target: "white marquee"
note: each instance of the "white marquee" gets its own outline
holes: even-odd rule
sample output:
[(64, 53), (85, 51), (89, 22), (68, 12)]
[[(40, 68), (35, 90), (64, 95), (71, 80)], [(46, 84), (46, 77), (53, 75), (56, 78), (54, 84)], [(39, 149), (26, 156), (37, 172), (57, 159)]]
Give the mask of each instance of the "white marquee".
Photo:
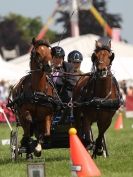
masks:
[[(129, 79), (133, 79), (133, 53), (133, 45), (127, 44), (122, 42), (118, 42), (112, 41), (112, 49), (115, 54), (115, 56), (114, 60), (112, 64), (112, 71), (118, 80)], [(84, 62), (83, 60), (81, 68), (83, 72), (89, 72), (91, 69), (91, 65), (92, 65), (90, 57), (92, 54), (95, 47), (95, 41), (99, 38), (98, 36), (89, 34), (90, 35), (85, 35), (71, 38), (71, 37), (65, 39), (61, 41), (60, 41), (59, 45), (64, 48), (66, 55), (65, 61), (66, 59), (67, 61), (67, 56), (70, 51), (74, 50), (78, 50), (82, 53), (84, 57)], [(13, 69), (7, 68), (7, 66), (0, 66), (0, 71), (4, 69), (3, 73), (10, 73), (4, 76), (10, 79), (12, 79), (19, 80), (21, 76), (26, 74), (26, 73), (29, 69), (30, 54), (29, 53), (25, 55), (8, 62), (5, 62), (9, 65), (13, 65), (14, 67)], [(58, 45), (58, 41), (57, 43), (52, 44), (52, 46), (54, 46)], [(0, 72), (0, 79), (2, 75)], [(14, 72), (15, 74), (12, 73)]]

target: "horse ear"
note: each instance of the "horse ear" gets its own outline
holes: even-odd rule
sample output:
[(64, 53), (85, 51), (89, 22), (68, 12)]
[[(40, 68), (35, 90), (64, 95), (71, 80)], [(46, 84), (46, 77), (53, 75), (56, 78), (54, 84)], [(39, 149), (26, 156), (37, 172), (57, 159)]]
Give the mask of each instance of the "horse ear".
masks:
[(98, 49), (96, 48), (101, 48), (102, 46), (101, 42), (100, 41), (96, 41), (95, 44), (95, 48)]
[(45, 39), (45, 40), (48, 45), (50, 45), (50, 42), (48, 38)]
[(113, 58), (114, 60), (115, 54), (114, 53), (111, 53), (110, 58), (112, 64)]
[(108, 46), (111, 50), (111, 40), (109, 40)]
[(91, 60), (94, 64), (94, 62), (97, 58), (96, 54), (94, 52), (91, 57)]
[(32, 44), (35, 45), (36, 41), (35, 37), (33, 37), (32, 40)]

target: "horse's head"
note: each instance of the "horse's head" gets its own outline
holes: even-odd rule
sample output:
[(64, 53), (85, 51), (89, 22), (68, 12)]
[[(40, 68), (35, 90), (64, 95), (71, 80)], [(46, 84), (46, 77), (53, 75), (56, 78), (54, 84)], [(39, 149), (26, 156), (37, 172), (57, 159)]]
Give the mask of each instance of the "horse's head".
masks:
[(97, 41), (96, 42), (96, 49), (95, 47), (94, 53), (93, 53), (91, 58), (93, 63), (94, 71), (96, 71), (99, 76), (102, 77), (106, 77), (108, 74), (110, 70), (111, 65), (114, 58), (114, 53), (112, 53), (111, 48), (111, 40), (105, 37), (102, 38), (101, 38)]
[(33, 48), (31, 52), (31, 60), (30, 64), (31, 70), (34, 70), (39, 69), (41, 71), (47, 72), (51, 72), (51, 59), (52, 61), (51, 50), (50, 43), (46, 40), (35, 40), (35, 38), (32, 39)]

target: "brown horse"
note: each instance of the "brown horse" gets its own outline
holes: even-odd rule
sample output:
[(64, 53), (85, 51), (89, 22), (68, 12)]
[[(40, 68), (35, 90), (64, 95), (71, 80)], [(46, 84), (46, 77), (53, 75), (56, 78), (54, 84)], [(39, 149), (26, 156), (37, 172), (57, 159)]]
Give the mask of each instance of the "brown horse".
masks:
[(14, 87), (12, 91), (12, 96), (13, 100), (12, 104), (14, 108), (17, 117), (24, 131), (23, 137), (21, 141), (21, 146), (26, 146), (27, 148), (27, 158), (32, 158), (31, 147), (32, 141), (31, 137), (34, 132), (36, 139), (37, 137), (37, 144), (35, 148), (34, 153), (37, 157), (41, 155), (42, 145), (44, 141), (44, 139), (50, 136), (50, 130), (54, 111), (53, 104), (51, 100), (54, 99), (54, 89), (50, 80), (49, 75), (51, 71), (50, 62), (51, 64), (51, 51), (49, 43), (46, 41), (32, 39), (34, 40), (32, 41), (33, 47), (31, 52), (30, 63), (30, 74), (28, 75), (23, 77)]
[[(74, 109), (74, 114), (76, 125), (77, 131), (78, 129), (78, 134), (83, 141), (88, 144), (87, 148), (89, 149), (93, 148), (93, 156), (100, 155), (104, 154), (103, 153), (103, 146), (104, 134), (109, 127), (111, 123), (113, 117), (116, 111), (120, 106), (121, 102), (121, 95), (119, 89), (119, 87), (115, 78), (111, 72), (111, 65), (114, 58), (114, 55), (111, 50), (111, 41), (106, 38), (102, 38), (97, 41), (96, 42), (96, 48), (93, 54), (92, 55), (92, 61), (93, 63), (92, 72), (87, 75), (89, 76), (82, 76), (80, 80), (77, 83), (74, 89), (73, 96), (73, 100), (76, 106)], [(98, 136), (95, 142), (95, 146), (92, 139), (91, 132), (91, 126), (93, 122), (96, 122), (98, 127)]]

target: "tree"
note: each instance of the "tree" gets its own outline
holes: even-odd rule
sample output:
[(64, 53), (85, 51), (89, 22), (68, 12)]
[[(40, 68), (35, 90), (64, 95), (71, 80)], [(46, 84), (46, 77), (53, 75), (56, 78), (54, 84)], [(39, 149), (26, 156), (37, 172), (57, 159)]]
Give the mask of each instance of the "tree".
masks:
[(36, 17), (32, 19), (33, 18), (28, 18), (23, 16), (11, 13), (12, 14), (9, 14), (6, 18), (5, 16), (5, 21), (6, 19), (8, 20), (12, 20), (16, 23), (17, 29), (18, 30), (20, 31), (23, 39), (29, 42), (30, 42), (32, 37), (37, 35), (39, 32), (43, 25), (43, 24), (40, 17)]
[(71, 36), (71, 25), (70, 20), (69, 13), (65, 11), (57, 11), (59, 12), (61, 16), (60, 17), (56, 19), (56, 23), (59, 24), (57, 23), (62, 23), (63, 25), (64, 32), (63, 30), (64, 33), (62, 34), (58, 34), (58, 38), (60, 41), (60, 38), (63, 39), (68, 37)]
[[(33, 18), (29, 18), (19, 15), (12, 13), (4, 17), (1, 17), (0, 22), (0, 49), (2, 46), (9, 50), (14, 49), (16, 45), (19, 47), (20, 55), (22, 55), (28, 52), (31, 45), (32, 38), (37, 36), (43, 26), (43, 25), (42, 21), (40, 17)], [(50, 43), (55, 42), (56, 40), (56, 32), (52, 31), (53, 30), (48, 30), (48, 34), (45, 36), (49, 39)], [(2, 55), (2, 50), (1, 53)]]
[[(79, 27), (80, 33), (81, 35), (90, 33), (102, 36), (104, 33), (104, 29), (101, 27), (99, 23), (91, 13), (89, 10), (80, 10), (79, 8)], [(95, 8), (99, 11), (102, 16), (107, 22), (111, 27), (116, 27), (121, 28), (121, 24), (122, 20), (121, 16), (118, 14), (112, 14), (108, 13), (106, 8), (106, 4), (105, 0), (93, 0), (93, 4)], [(69, 13), (67, 12), (59, 11), (59, 12), (61, 16), (57, 19), (56, 23), (63, 23), (63, 28), (67, 30), (66, 31), (64, 34), (63, 38), (65, 38), (71, 36), (71, 32), (70, 21)]]
[[(13, 49), (17, 46), (18, 46), (20, 50), (19, 49), (20, 54), (26, 53), (26, 52), (29, 47), (28, 43), (27, 43), (22, 39), (21, 38), (21, 31), (18, 30), (16, 25), (15, 21), (7, 19), (6, 20), (2, 20), (0, 23), (0, 50), (2, 46), (3, 47), (8, 50), (12, 50)], [(1, 50), (1, 54), (3, 54), (2, 52)]]

